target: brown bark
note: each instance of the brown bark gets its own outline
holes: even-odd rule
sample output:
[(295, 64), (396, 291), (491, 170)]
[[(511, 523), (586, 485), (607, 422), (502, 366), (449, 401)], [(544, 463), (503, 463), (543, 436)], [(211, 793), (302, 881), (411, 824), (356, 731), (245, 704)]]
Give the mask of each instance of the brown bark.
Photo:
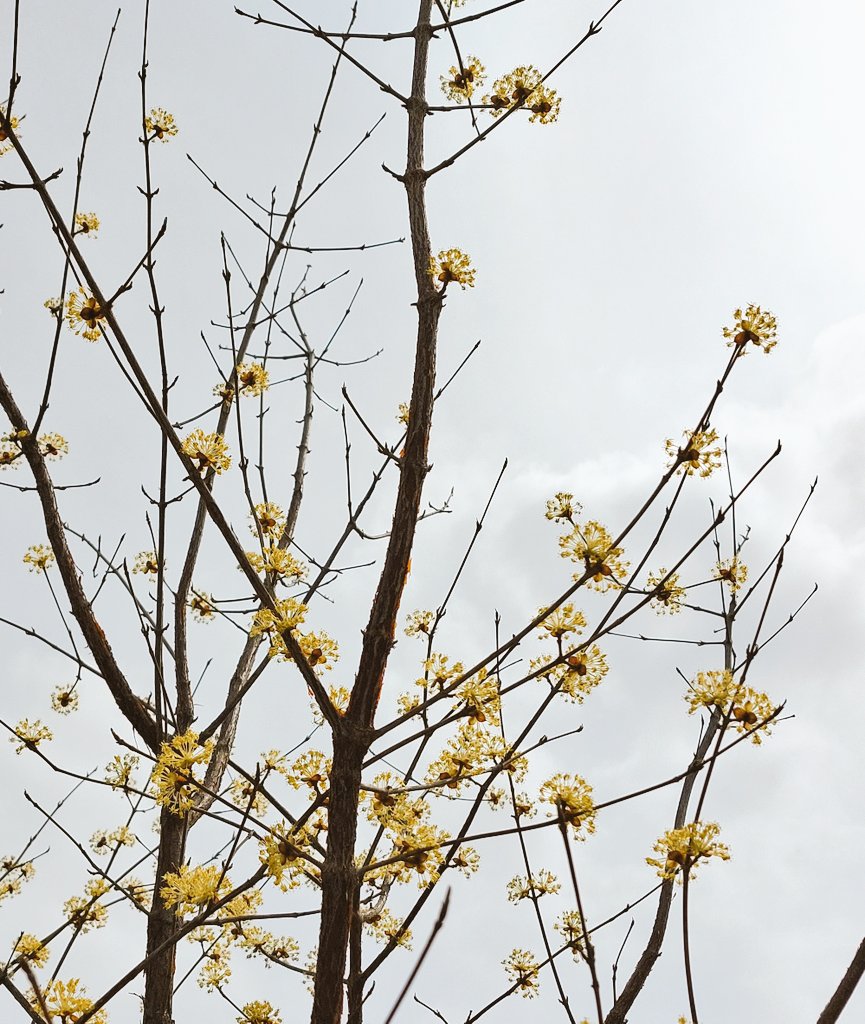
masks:
[[(179, 921), (173, 908), (166, 907), (159, 893), (166, 873), (178, 871), (183, 862), (186, 836), (186, 819), (163, 809), (161, 816), (161, 831), (156, 873), (156, 883), (152, 907), (148, 920), (146, 952), (148, 956), (176, 935)], [(145, 969), (145, 992), (142, 1024), (173, 1024), (172, 1007), (175, 970), (176, 944), (172, 942), (149, 962)]]
[[(33, 474), (37, 492), (42, 508), (46, 531), (72, 612), (97, 666), (122, 714), (151, 750), (157, 750), (159, 744), (157, 726), (142, 701), (135, 695), (116, 660), (107, 638), (96, 618), (82, 585), (77, 566), (67, 544), (66, 534), (56, 501), (54, 488), (43, 457), (40, 452), (36, 438), (27, 435), (22, 442), (23, 452)], [(0, 373), (0, 403), (15, 431), (28, 430), (25, 419), (4, 379)]]
[[(418, 294), (416, 306), (418, 318), (414, 375), (405, 450), (400, 462), (400, 476), (389, 542), (379, 583), (371, 608), (350, 703), (343, 721), (334, 730), (334, 755), (330, 786), (328, 844), (322, 872), (322, 911), (312, 1024), (339, 1024), (342, 1015), (345, 968), (358, 882), (354, 859), (362, 762), (369, 746), (376, 707), (396, 628), (396, 619), (406, 579), (426, 473), (435, 381), (437, 328), (443, 300), (428, 275), (430, 248), (425, 205), (424, 122), (428, 112), (425, 89), (432, 0), (420, 0), (415, 36), (412, 88), (408, 106), (407, 167), (403, 177), (407, 195), (413, 258)], [(352, 1001), (363, 998), (360, 991)]]
[(817, 1024), (835, 1024), (853, 993), (865, 972), (865, 939), (862, 940), (843, 978), (818, 1019)]

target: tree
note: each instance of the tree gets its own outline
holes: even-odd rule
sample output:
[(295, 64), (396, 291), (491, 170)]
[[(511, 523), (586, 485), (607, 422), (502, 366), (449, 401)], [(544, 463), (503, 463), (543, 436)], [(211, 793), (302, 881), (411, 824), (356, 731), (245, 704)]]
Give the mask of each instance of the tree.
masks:
[[(160, 209), (160, 165), (184, 125), (156, 102), (148, 79), (155, 38), (145, 4), (139, 111), (144, 229), (135, 257), (102, 266), (86, 247), (101, 225), (87, 206), (89, 153), (117, 21), (95, 86), (71, 192), (59, 170), (48, 173), (31, 158), (28, 137), (40, 128), (21, 114), (17, 5), (9, 93), (0, 117), (1, 145), (19, 177), (4, 184), (15, 199), (37, 201), (62, 253), (59, 295), (45, 303), (50, 324), (35, 400), (0, 376), (0, 401), (9, 423), (0, 454), (8, 485), (36, 498), (46, 539), (30, 546), (23, 561), (44, 580), (48, 619), (36, 629), (6, 619), (76, 669), (51, 695), (53, 709), (64, 716), (101, 685), (113, 703), (113, 729), (99, 728), (99, 772), (50, 754), (51, 729), (34, 715), (5, 723), (16, 749), (59, 777), (97, 790), (90, 813), (103, 821), (126, 798), (126, 821), (93, 833), (64, 814), (72, 793), (39, 810), (45, 823), (4, 862), (6, 896), (14, 896), (31, 874), (47, 829), (66, 839), (90, 877), (83, 894), (68, 898), (49, 933), (21, 932), (2, 981), (26, 1020), (97, 1021), (141, 991), (144, 1024), (169, 1024), (194, 977), (239, 1021), (268, 1024), (299, 1004), (304, 981), (311, 986), (313, 1024), (363, 1020), (365, 1003), (386, 968), (396, 980), (372, 1013), (383, 1018), (409, 992), (429, 950), (472, 913), (471, 887), (443, 882), (478, 871), (483, 845), (514, 844), (519, 860), (507, 897), (530, 908), (536, 931), (515, 936), (500, 986), (465, 1018), (473, 1023), (512, 997), (536, 995), (543, 979), (565, 1018), (624, 1022), (658, 959), (679, 887), (688, 1014), (696, 1023), (700, 996), (691, 965), (691, 884), (696, 868), (730, 854), (705, 806), (716, 774), (785, 721), (783, 695), (766, 696), (752, 681), (756, 657), (794, 618), (809, 596), (777, 612), (778, 579), (801, 510), (792, 512), (767, 559), (746, 569), (748, 535), (739, 511), (781, 449), (774, 446), (738, 481), (713, 420), (727, 383), (748, 354), (776, 346), (776, 319), (762, 306), (743, 304), (724, 326), (717, 376), (684, 432), (658, 453), (657, 480), (620, 524), (607, 527), (566, 489), (549, 496), (545, 518), (560, 526), (560, 554), (574, 564), (540, 606), (524, 603), (517, 626), (487, 608), (473, 609), (467, 650), (450, 653), (446, 618), (501, 485), (502, 469), (465, 545), (433, 580), (442, 593), (433, 610), (402, 608), (420, 522), (447, 516), (452, 502), (428, 494), (433, 415), (453, 381), (470, 372), (476, 345), (438, 369), (440, 320), (476, 282), (471, 258), (428, 224), (428, 191), (483, 142), (525, 121), (538, 130), (559, 118), (555, 75), (598, 36), (620, 0), (598, 15), (547, 68), (522, 63), (496, 76), (462, 46), (463, 32), (505, 15), (513, 3), (478, 10), (420, 0), (414, 23), (397, 32), (358, 30), (356, 4), (334, 32), (278, 1), (271, 17), (239, 10), (241, 24), (317, 47), (331, 62), (291, 196), (242, 199), (194, 159), (202, 179), (240, 219), (219, 237), (224, 312), (201, 333), (203, 355), (193, 373), (176, 374), (177, 337), (156, 259), (173, 238)], [(414, 280), (414, 354), (395, 428), (386, 434), (378, 411), (343, 387), (336, 436), (313, 483), (314, 414), (338, 402), (331, 370), (373, 364), (384, 377), (401, 371), (375, 349), (343, 354), (339, 347), (360, 286), (327, 269), (319, 285), (315, 262), (390, 243), (392, 239), (317, 245), (299, 237), (305, 217), (373, 146), (380, 119), (371, 118), (319, 167), (336, 89), (343, 78), (373, 86), (404, 119), (406, 165), (383, 168), (406, 195), (406, 256)], [(636, 641), (676, 640), (698, 649), (702, 665), (681, 681), (689, 712), (702, 716), (692, 754), (672, 773), (603, 801), (562, 751), (582, 727), (566, 713), (586, 701), (609, 673), (604, 645), (629, 634)], [(55, 482), (50, 463), (69, 453), (65, 436), (51, 431), (64, 362), (77, 360), (69, 330), (111, 356), (91, 371), (140, 405), (149, 464), (124, 481), (124, 504), (80, 524), (66, 510), (77, 489), (99, 495), (100, 481)], [(660, 875), (598, 921), (581, 883), (580, 853), (606, 810), (658, 792), (674, 794), (651, 848), (632, 854)], [(612, 1001), (602, 986), (596, 943), (641, 900), (654, 900), (655, 914)], [(134, 929), (124, 968), (98, 991), (65, 966), (102, 926)], [(278, 747), (255, 749), (242, 717), (265, 687)], [(125, 427), (101, 431), (99, 460), (109, 475), (136, 449)], [(439, 114), (460, 119), (454, 146), (430, 160), (426, 139)], [(274, 969), (238, 996), (227, 980), (244, 956)], [(654, 611), (690, 613), (694, 624), (659, 638), (643, 619)], [(405, 63), (391, 79), (363, 45), (399, 45)], [(687, 509), (705, 508), (701, 477), (723, 479), (708, 517)], [(397, 958), (414, 933), (425, 940), (412, 967)], [(139, 552), (125, 538), (143, 522), (151, 544)], [(418, 656), (395, 646), (403, 633), (421, 642)], [(339, 611), (340, 645), (331, 637), (331, 607)], [(559, 892), (569, 894), (557, 916), (546, 907)], [(141, 827), (149, 816), (159, 819), (154, 842)], [(851, 992), (862, 966), (857, 957), (846, 985)], [(341, 685), (327, 685), (341, 654)], [(201, 622), (219, 639), (191, 636)], [(586, 975), (563, 969), (569, 957)]]

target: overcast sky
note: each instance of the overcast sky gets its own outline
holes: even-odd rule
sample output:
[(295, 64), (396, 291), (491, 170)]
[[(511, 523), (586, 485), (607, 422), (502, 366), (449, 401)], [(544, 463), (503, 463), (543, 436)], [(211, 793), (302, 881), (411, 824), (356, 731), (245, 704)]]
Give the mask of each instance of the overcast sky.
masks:
[[(777, 549), (817, 475), (820, 484), (794, 536), (770, 618), (775, 629), (818, 583), (818, 594), (756, 664), (751, 682), (786, 704), (791, 717), (758, 750), (743, 744), (720, 767), (704, 816), (721, 823), (733, 860), (705, 866), (693, 891), (695, 976), (702, 1022), (814, 1022), (862, 938), (864, 852), (861, 634), (865, 553), (861, 443), (865, 432), (865, 191), (862, 187), (865, 8), (854, 0), (727, 0), (626, 0), (552, 82), (563, 98), (559, 123), (543, 128), (515, 117), (428, 187), (432, 247), (466, 249), (478, 270), (475, 290), (449, 293), (440, 331), (439, 370), (444, 379), (479, 339), (482, 345), (437, 407), (426, 499), (439, 504), (453, 490), (452, 513), (422, 524), (402, 612), (440, 602), (505, 457), (509, 467), (445, 626), (445, 650), (469, 663), (492, 646), (494, 610), (511, 632), (569, 583), (543, 503), (556, 491), (568, 490), (616, 533), (664, 469), (664, 440), (694, 425), (729, 354), (720, 333), (735, 306), (758, 302), (778, 316), (778, 345), (768, 358), (755, 351), (739, 364), (712, 423), (728, 440), (734, 478), (741, 483), (781, 440), (783, 451), (741, 506), (754, 565)], [(218, 345), (225, 315), (219, 234), (223, 230), (248, 274), (259, 273), (262, 239), (185, 158), (187, 153), (236, 200), (287, 205), (333, 58), (319, 41), (242, 20), (224, 0), (153, 1), (148, 104), (173, 111), (181, 134), (153, 152), (159, 218), (169, 217), (157, 264), (180, 420), (205, 408), (216, 377), (199, 335)], [(396, 244), (359, 253), (295, 254), (285, 272), (292, 287), (309, 261), (311, 285), (350, 271), (308, 305), (303, 327), (320, 347), (364, 281), (333, 354), (344, 362), (383, 352), (360, 366), (329, 367), (321, 374), (302, 542), (321, 552), (340, 529), (345, 515), (342, 427), (337, 413), (343, 381), (375, 430), (395, 441), (397, 404), (409, 398), (415, 317), (409, 246)], [(63, 494), (63, 518), (130, 556), (150, 545), (139, 486), (156, 489), (154, 434), (102, 344), (90, 346), (65, 331), (47, 428), (67, 435), (73, 453), (56, 471), (60, 484), (102, 478), (98, 487)], [(720, 667), (702, 649), (611, 642), (609, 678), (582, 707), (568, 707), (560, 726), (584, 731), (543, 756), (537, 772), (579, 771), (602, 800), (682, 770), (696, 742), (698, 724), (685, 716), (677, 672)], [(408, 235), (403, 189), (380, 168), (404, 163), (405, 113), (359, 72), (342, 69), (312, 175), (318, 181), (386, 113), (385, 120), (299, 221), (295, 242), (315, 246), (367, 246)], [(42, 173), (65, 168), (52, 193), (69, 209), (81, 132), (116, 6), (104, 0), (23, 4), (16, 111), (31, 156)], [(143, 214), (138, 120), (142, 3), (124, 4), (90, 140), (81, 205), (103, 219), (99, 240), (82, 242), (110, 291), (141, 255)], [(513, 946), (541, 949), (529, 909), (506, 904), (502, 882), (516, 872), (516, 847), (487, 852), (488, 873), (457, 889), (457, 906), (415, 991), (454, 1022), (502, 989), (501, 960)], [(62, 258), (33, 194), (0, 192), (0, 368), (30, 415), (37, 405), (53, 326), (41, 303), (58, 292)], [(672, 817), (676, 795), (670, 790), (605, 816), (578, 858), (589, 921), (613, 914), (653, 884), (644, 857)], [(595, 3), (534, 0), (460, 32), (460, 46), (495, 74), (524, 62), (549, 67), (605, 9)], [(44, 540), (34, 496), (1, 489), (0, 615), (64, 639), (43, 584), (19, 563), (26, 546)], [(45, 933), (87, 875), (56, 831), (35, 882), (0, 918), (6, 949), (22, 928)], [(37, 642), (5, 631), (2, 718), (51, 717), (47, 696), (69, 669)], [(47, 807), (67, 785), (4, 743), (3, 854), (40, 823), (22, 788)], [(92, 684), (81, 697), (87, 716), (54, 723), (56, 757), (81, 772), (103, 765), (113, 753), (109, 704)], [(351, 574), (318, 613), (345, 649), (333, 681), (349, 685), (376, 570)], [(673, 1021), (687, 1010), (676, 902), (664, 955), (630, 1017), (634, 1024)], [(274, 713), (304, 710), (273, 683), (253, 700), (239, 742), (249, 761), (262, 749), (299, 743), (306, 725)], [(75, 969), (97, 993), (132, 960), (110, 927), (81, 942)], [(145, 690), (149, 667), (133, 613), (118, 600), (102, 612), (129, 675)], [(709, 520), (709, 499), (724, 500), (724, 480), (692, 481), (682, 518), (664, 552), (680, 550)], [(409, 90), (409, 44), (362, 42), (350, 50), (398, 89)], [(409, 29), (417, 6), (405, 0), (359, 0), (360, 30)], [(428, 121), (427, 162), (439, 162), (470, 136), (466, 114), (437, 114)], [(146, 364), (155, 366), (143, 279), (118, 310)], [(221, 693), (237, 634), (217, 628), (193, 650)], [(120, 805), (79, 793), (63, 819), (83, 832), (119, 823)], [(284, 384), (271, 452), (291, 464), (299, 390)], [(421, 649), (402, 639), (394, 654), (385, 694), (392, 700), (416, 674)], [(508, 1000), (491, 1020), (547, 1020), (555, 1007), (549, 978), (541, 1000)], [(229, 563), (214, 540), (200, 583), (204, 590), (238, 589)], [(307, 1012), (301, 988), (270, 972), (267, 983), (288, 1021)], [(348, 4), (305, 0), (297, 8), (330, 30), (345, 27)], [(631, 920), (626, 915), (598, 941), (609, 1006), (609, 968)], [(645, 940), (654, 908), (642, 906), (618, 972), (626, 977)], [(229, 1005), (191, 989), (177, 1017), (204, 1005), (215, 1022), (234, 1020)], [(574, 967), (567, 976), (575, 1015), (592, 1014), (587, 972)], [(395, 959), (369, 1008), (376, 1021), (403, 979)], [(352, 435), (358, 489), (376, 458), (359, 429)], [(234, 998), (255, 998), (260, 969), (237, 963)], [(453, 60), (445, 37), (431, 51), (429, 93)], [(0, 0), (3, 69), (9, 66), (12, 0)], [(558, 843), (537, 844), (538, 863), (563, 871)], [(223, 490), (241, 531), (244, 499), (236, 482)], [(388, 529), (388, 502), (374, 504), (368, 531)], [(24, 180), (13, 153), (0, 162), (0, 177)], [(844, 1020), (865, 1017), (865, 989), (851, 1000)], [(184, 534), (179, 530), (168, 553), (179, 567)], [(111, 1021), (136, 1019), (131, 996)], [(383, 547), (358, 547), (358, 562), (380, 557)], [(248, 9), (282, 20), (263, 0)], [(415, 929), (420, 939), (433, 920), (429, 910)], [(404, 1021), (432, 1020), (414, 1005)], [(647, 617), (643, 631), (671, 628)]]

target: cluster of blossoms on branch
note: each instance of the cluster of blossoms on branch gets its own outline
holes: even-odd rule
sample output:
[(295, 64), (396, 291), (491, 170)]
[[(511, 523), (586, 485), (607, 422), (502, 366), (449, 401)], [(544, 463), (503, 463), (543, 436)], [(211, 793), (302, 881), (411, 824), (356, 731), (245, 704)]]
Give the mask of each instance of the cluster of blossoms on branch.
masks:
[[(493, 84), (491, 92), (482, 97), (482, 104), (489, 109), (494, 118), (508, 110), (524, 106), (530, 113), (529, 121), (544, 124), (556, 122), (560, 111), (561, 101), (557, 91), (543, 84), (543, 74), (533, 65), (521, 65), (496, 80)], [(477, 57), (470, 55), (461, 66), (451, 66), (447, 75), (440, 76), (441, 88), (447, 98), (452, 102), (460, 104), (470, 99), (486, 80), (486, 68)]]

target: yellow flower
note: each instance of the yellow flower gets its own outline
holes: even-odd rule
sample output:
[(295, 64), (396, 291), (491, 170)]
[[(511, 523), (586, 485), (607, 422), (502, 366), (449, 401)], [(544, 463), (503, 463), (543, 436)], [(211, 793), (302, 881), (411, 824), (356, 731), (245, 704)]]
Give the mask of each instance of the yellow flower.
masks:
[(254, 511), (249, 513), (254, 522), (249, 527), (254, 536), (258, 536), (257, 522), (263, 535), (275, 539), (279, 539), (286, 524), (286, 517), (284, 511), (277, 504), (270, 502), (262, 502), (254, 506)]
[(547, 680), (552, 686), (557, 686), (560, 693), (573, 702), (582, 703), (584, 698), (599, 684), (608, 671), (607, 658), (596, 644), (587, 648), (573, 651), (560, 660), (545, 655), (530, 662), (530, 668), (534, 671), (546, 667), (544, 671), (539, 671), (536, 677)]
[(43, 305), (49, 312), (53, 316), (60, 318), (63, 311), (63, 299), (60, 297), (51, 297), (44, 301)]
[(164, 875), (165, 884), (160, 890), (160, 895), (167, 907), (176, 907), (175, 913), (179, 918), (185, 914), (195, 914), (231, 891), (232, 885), (221, 866), (211, 865), (192, 867), (188, 865), (181, 865), (178, 872), (169, 872)]
[(536, 875), (528, 876), (516, 876), (507, 883), (508, 901), (515, 903), (528, 898), (538, 898), (543, 895), (556, 893), (560, 890), (561, 885), (553, 874), (546, 870), (540, 870)]
[(735, 594), (746, 582), (748, 574), (747, 566), (740, 561), (735, 555), (732, 559), (718, 562), (712, 571), (712, 578), (727, 583), (731, 592)]
[(502, 963), (508, 976), (525, 998), (532, 998), (537, 995), (539, 988), (538, 974), (539, 970), (539, 965), (531, 953), (520, 949), (514, 949)]
[(289, 551), (274, 544), (270, 544), (264, 548), (263, 552), (246, 552), (248, 561), (257, 572), (264, 572), (291, 579), (296, 582), (304, 578), (307, 572), (307, 566), (297, 560)]
[(460, 104), (473, 95), (475, 89), (483, 85), (486, 77), (484, 66), (477, 57), (470, 55), (463, 64), (463, 70), (456, 66), (450, 66), (448, 76), (440, 75), (441, 88), (445, 95), (453, 102)]
[[(613, 538), (603, 526), (596, 521), (589, 521), (583, 525), (577, 523), (571, 532), (559, 538), (562, 556), (577, 562), (583, 562), (588, 576), (588, 586), (601, 592), (618, 587), (620, 581), (626, 574), (629, 562), (622, 560), (623, 548), (613, 547)], [(580, 575), (575, 575), (574, 579), (579, 579)]]
[(680, 448), (673, 439), (666, 439), (665, 446), (667, 454), (672, 460), (670, 466), (684, 467), (684, 471), (688, 476), (698, 471), (700, 476), (707, 477), (716, 469), (720, 467), (722, 451), (720, 446), (712, 447), (719, 438), (714, 428), (703, 431), (683, 431), (685, 442)]
[(473, 287), (475, 280), (475, 271), (471, 266), (470, 257), (457, 248), (440, 251), (437, 257), (429, 256), (428, 273), (433, 280), (441, 283), (440, 291), (444, 292), (448, 284), (452, 281), (460, 285), (463, 290), (467, 287)]
[(565, 520), (573, 523), (573, 517), (582, 513), (582, 505), (574, 500), (573, 494), (566, 492), (558, 492), (554, 497), (546, 502), (545, 518), (552, 521), (560, 521)]
[(39, 544), (30, 546), (23, 557), (23, 562), (28, 565), (30, 572), (35, 572), (39, 573), (44, 572), (54, 564), (55, 558), (53, 551), (46, 545)]
[(282, 1018), (279, 1011), (273, 1008), (269, 1002), (257, 1000), (245, 1004), (242, 1008), (242, 1015), (236, 1018), (238, 1024), (282, 1024)]
[(215, 617), (216, 613), (212, 597), (203, 593), (194, 593), (189, 602), (189, 608), (194, 618), (200, 622), (207, 622), (212, 621)]
[(585, 929), (578, 910), (564, 911), (554, 925), (554, 929), (564, 938), (568, 946), (572, 949), (575, 959), (585, 952)]
[(182, 450), (192, 461), (197, 463), (199, 471), (203, 474), (212, 471), (218, 475), (229, 468), (231, 459), (227, 451), (227, 445), (223, 436), (217, 433), (206, 433), (200, 429), (195, 429), (182, 443)]
[(410, 411), (408, 403), (400, 403), (398, 409), (398, 414), (396, 417), (397, 422), (407, 427), (409, 422), (409, 413)]
[[(72, 1024), (92, 1009), (93, 1001), (84, 995), (85, 989), (82, 985), (79, 991), (80, 979), (72, 978), (67, 982), (57, 979), (50, 981), (42, 987), (41, 994), (52, 1020), (56, 1019), (62, 1024)], [(99, 1010), (87, 1019), (92, 1024), (108, 1024), (105, 1010)], [(35, 994), (30, 994), (29, 1000), (36, 1013), (40, 1012), (40, 1003)], [(43, 1019), (39, 1015), (36, 1019)]]
[(730, 713), (731, 722), (735, 722), (739, 733), (751, 733), (752, 742), (758, 746), (762, 741), (760, 733), (771, 735), (770, 726), (758, 724), (769, 718), (776, 709), (767, 695), (748, 686), (739, 685), (729, 670), (712, 670), (698, 673), (685, 696), (691, 715), (702, 707), (716, 708), (723, 714)]
[[(269, 373), (260, 363), (252, 363), (243, 363), (236, 366), (238, 389), (242, 396), (253, 397), (261, 395), (269, 386)], [(230, 404), (234, 395), (234, 383), (232, 378), (226, 382), (215, 386), (213, 390), (214, 395), (223, 399), (223, 401)]]
[(130, 754), (115, 755), (110, 763), (105, 768), (105, 781), (114, 789), (126, 789), (131, 783), (133, 774), (139, 762), (138, 756)]
[(97, 216), (93, 213), (82, 213), (75, 214), (73, 234), (86, 234), (95, 238), (100, 226), (100, 222)]
[(212, 752), (214, 740), (210, 739), (202, 746), (198, 743), (198, 734), (190, 730), (162, 744), (161, 751), (151, 775), (151, 782), (155, 790), (154, 796), (157, 803), (177, 815), (182, 815), (193, 806), (197, 789), (195, 771), (196, 766), (206, 764)]
[(557, 91), (542, 84), (540, 71), (531, 64), (518, 67), (495, 81), (493, 85), (492, 94), (483, 96), (483, 103), (492, 107), (492, 116), (497, 117), (510, 107), (525, 106), (531, 111), (530, 122), (551, 123), (558, 119), (561, 103)]
[(301, 833), (293, 832), (291, 826), (280, 824), (261, 840), (259, 856), (261, 863), (267, 866), (267, 873), (283, 892), (296, 888), (304, 878), (305, 869), (312, 866), (301, 853), (308, 844), (307, 838)]
[[(558, 640), (571, 633), (580, 633), (585, 625), (586, 621), (582, 612), (575, 610), (574, 604), (570, 603), (561, 606), (549, 614), (537, 628), (542, 634), (546, 633), (549, 637)], [(547, 609), (541, 608), (538, 614), (542, 614)]]
[(767, 310), (762, 310), (760, 306), (749, 304), (744, 312), (737, 308), (733, 313), (735, 324), (731, 327), (724, 327), (722, 332), (724, 337), (730, 339), (727, 346), (735, 346), (745, 354), (745, 347), (749, 341), (767, 353), (777, 344), (776, 336), (777, 328), (776, 318)]
[(152, 108), (150, 113), (145, 119), (145, 131), (148, 136), (159, 140), (164, 143), (168, 141), (169, 137), (176, 136), (178, 132), (174, 116), (162, 108)]
[[(156, 552), (152, 550), (139, 552), (136, 556), (132, 571), (133, 573), (146, 575), (152, 580), (156, 579), (159, 572), (160, 566)], [(162, 565), (163, 573), (166, 567)]]
[(4, 438), (0, 443), (0, 468), (5, 468), (10, 466), (15, 467), (18, 461), (21, 456), (21, 452), (17, 445), (11, 444)]
[(85, 887), (86, 896), (75, 896), (65, 901), (63, 908), (65, 915), (78, 931), (85, 933), (95, 929), (103, 927), (107, 924), (108, 908), (97, 900), (105, 893), (111, 885), (100, 878), (89, 881)]
[[(541, 785), (539, 796), (541, 800), (551, 804), (557, 809), (549, 814), (557, 813), (560, 808), (565, 821), (573, 827), (576, 838), (585, 839), (585, 835), (595, 831), (595, 812), (592, 796), (592, 788), (581, 776), (557, 773)], [(579, 834), (584, 827), (585, 833)]]
[(236, 370), (240, 394), (246, 396), (260, 396), (269, 386), (269, 374), (265, 367), (257, 362), (237, 364)]
[(402, 921), (393, 916), (389, 910), (384, 909), (373, 916), (364, 918), (364, 923), (377, 941), (386, 943), (395, 938), (397, 946), (410, 950), (412, 937), (411, 929), (402, 929)]
[(101, 336), (100, 328), (105, 319), (105, 314), (96, 299), (85, 292), (82, 287), (77, 290), (70, 292), (66, 301), (66, 319), (68, 327), (77, 335), (84, 337), (88, 341), (98, 341)]
[(49, 948), (41, 943), (38, 937), (29, 933), (24, 933), (19, 938), (13, 950), (13, 957), (21, 957), (34, 967), (43, 967), (49, 958), (50, 954)]
[(137, 840), (135, 835), (125, 824), (111, 831), (99, 830), (92, 835), (90, 839), (91, 850), (98, 855), (105, 855), (116, 851), (121, 846), (134, 847)]
[(671, 879), (675, 877), (682, 881), (681, 869), (687, 864), (689, 877), (693, 877), (698, 861), (716, 857), (723, 860), (730, 860), (729, 848), (717, 840), (720, 830), (719, 824), (711, 822), (693, 822), (681, 828), (667, 831), (654, 845), (654, 851), (659, 856), (645, 858), (648, 864), (657, 868), (659, 876), (664, 879)]
[(79, 708), (79, 695), (73, 686), (57, 686), (51, 696), (51, 705), (53, 710), (60, 714), (67, 715)]
[[(0, 158), (13, 148), (6, 129), (0, 124)], [(17, 134), (20, 124), (18, 117), (13, 116), (7, 120), (12, 132)], [(0, 104), (0, 114), (6, 120), (6, 107)]]
[(661, 614), (669, 613), (674, 614), (682, 610), (682, 600), (685, 595), (685, 588), (679, 584), (679, 573), (668, 574), (666, 568), (660, 568), (657, 574), (650, 573), (647, 580), (646, 588), (652, 593), (651, 604), (656, 611)]
[(14, 728), (14, 736), (10, 737), (10, 742), (17, 743), (16, 752), (20, 754), (25, 748), (35, 750), (41, 742), (53, 740), (53, 733), (38, 719), (32, 723), (27, 719), (23, 719)]
[(49, 433), (38, 436), (38, 445), (40, 453), (47, 459), (54, 460), (58, 459), (69, 452), (68, 442), (59, 433)]
[(407, 617), (405, 629), (405, 635), (409, 637), (414, 637), (420, 634), (428, 635), (432, 626), (434, 618), (434, 612), (426, 610), (416, 610)]

